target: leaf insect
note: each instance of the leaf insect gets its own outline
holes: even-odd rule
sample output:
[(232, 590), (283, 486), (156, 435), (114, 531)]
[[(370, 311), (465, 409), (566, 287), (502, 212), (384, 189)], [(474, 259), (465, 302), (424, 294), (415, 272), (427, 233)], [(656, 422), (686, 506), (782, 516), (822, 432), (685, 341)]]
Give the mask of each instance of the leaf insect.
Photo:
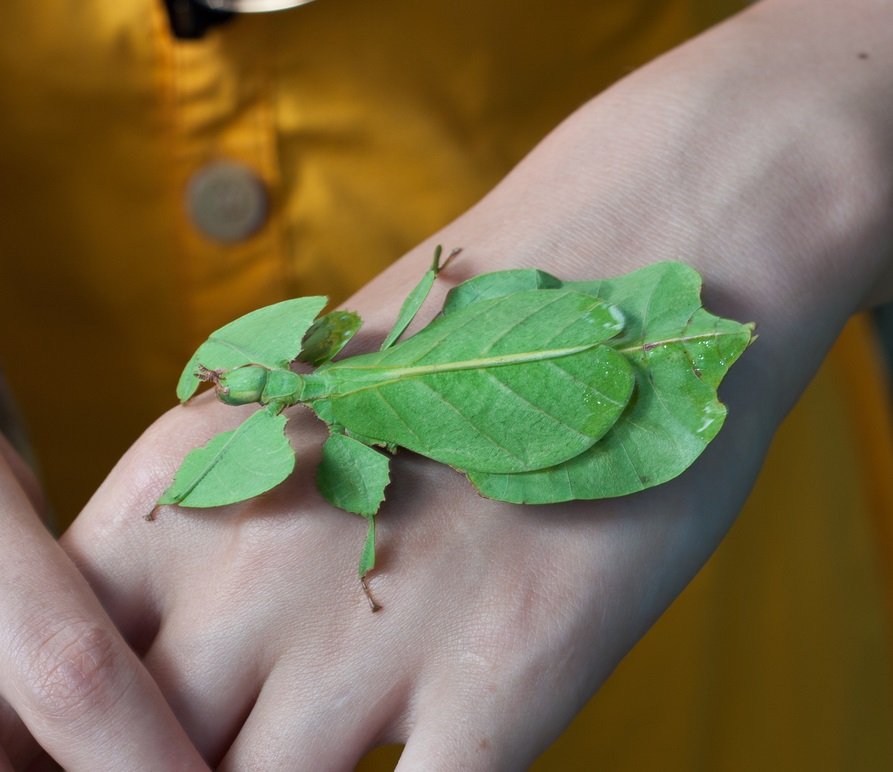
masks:
[[(368, 528), (357, 569), (372, 611), (380, 609), (369, 592), (366, 576), (375, 564), (375, 519), (390, 481), (389, 457), (399, 446), (461, 470), (485, 497), (519, 503), (544, 503), (625, 495), (672, 479), (689, 466), (719, 430), (726, 414), (715, 390), (731, 365), (751, 342), (753, 327), (711, 315), (700, 306), (701, 277), (680, 262), (658, 263), (615, 279), (568, 283), (539, 270), (523, 269), (478, 275), (450, 290), (441, 314), (419, 332), (401, 341), (442, 269), (438, 247), (431, 266), (405, 300), (392, 329), (377, 352), (334, 359), (362, 325), (358, 315), (342, 310), (319, 316), (327, 300), (323, 297), (297, 298), (254, 311), (217, 330), (198, 348), (181, 375), (176, 394), (185, 403), (206, 380), (227, 405), (258, 403), (262, 406), (239, 426), (189, 453), (157, 504), (203, 508), (231, 504), (266, 492), (290, 475), (295, 455), (285, 434), (289, 406), (308, 405), (330, 428), (317, 472), (317, 487), (330, 504), (366, 518)], [(317, 368), (308, 374), (290, 369), (296, 360)]]

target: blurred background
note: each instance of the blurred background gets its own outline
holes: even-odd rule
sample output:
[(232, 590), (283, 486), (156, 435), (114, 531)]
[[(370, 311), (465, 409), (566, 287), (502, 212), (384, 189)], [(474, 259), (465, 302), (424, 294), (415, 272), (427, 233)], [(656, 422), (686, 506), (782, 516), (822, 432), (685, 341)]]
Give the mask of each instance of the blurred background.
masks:
[[(732, 0), (582, 0), (431, 3), (345, 0), (220, 4), (210, 0), (84, 0), (41, 4), (16, 0), (5, 5), (0, 41), (0, 359), (60, 528), (72, 519), (127, 447), (174, 399), (179, 369), (210, 330), (255, 307), (296, 295), (325, 294), (339, 303), (395, 259), (476, 202), (545, 134), (578, 106), (625, 74), (739, 9)], [(893, 596), (893, 465), (888, 374), (880, 329), (893, 341), (893, 312), (853, 320), (810, 389), (782, 429), (746, 510), (719, 552), (535, 768), (544, 770), (893, 770), (893, 684), (890, 667)], [(392, 769), (400, 749), (374, 751), (362, 770)]]

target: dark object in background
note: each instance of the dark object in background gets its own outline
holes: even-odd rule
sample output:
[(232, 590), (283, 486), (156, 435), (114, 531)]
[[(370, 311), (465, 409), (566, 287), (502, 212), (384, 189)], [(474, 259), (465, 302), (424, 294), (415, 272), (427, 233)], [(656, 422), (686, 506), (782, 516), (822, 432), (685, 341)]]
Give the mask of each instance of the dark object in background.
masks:
[(208, 29), (219, 24), (229, 21), (235, 14), (231, 12), (214, 10), (199, 4), (192, 0), (165, 0), (172, 32), (179, 39), (200, 39)]
[(885, 356), (887, 366), (888, 382), (888, 386), (893, 387), (893, 302), (889, 302), (873, 310), (873, 317), (878, 335), (880, 346)]

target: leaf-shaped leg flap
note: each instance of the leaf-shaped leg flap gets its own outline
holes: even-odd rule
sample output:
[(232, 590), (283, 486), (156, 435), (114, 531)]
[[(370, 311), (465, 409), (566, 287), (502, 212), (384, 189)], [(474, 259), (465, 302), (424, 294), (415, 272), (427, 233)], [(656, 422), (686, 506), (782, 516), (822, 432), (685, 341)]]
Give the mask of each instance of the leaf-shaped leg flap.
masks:
[(355, 312), (338, 310), (325, 315), (315, 321), (304, 337), (298, 360), (316, 366), (320, 365), (333, 359), (353, 337), (363, 324), (361, 319)]
[(358, 570), (361, 578), (375, 566), (375, 525), (374, 516), (384, 499), (384, 491), (389, 482), (389, 458), (383, 454), (349, 436), (336, 433), (329, 436), (323, 447), (322, 457), (317, 473), (317, 484), (321, 493), (329, 503), (344, 510), (364, 516), (368, 522), (368, 529), (360, 559)]
[(433, 269), (426, 272), (421, 280), (411, 291), (402, 305), (392, 329), (381, 344), (380, 350), (385, 350), (393, 346), (412, 321), (429, 293), (436, 278), (436, 273)]
[(283, 367), (296, 358), (301, 349), (302, 338), (328, 300), (320, 295), (288, 300), (253, 311), (216, 330), (198, 349), (184, 368), (177, 385), (177, 397), (184, 402), (194, 394), (202, 380), (196, 374), (200, 366), (208, 370), (229, 370), (251, 364), (265, 366), (269, 368)]
[(219, 434), (204, 446), (193, 450), (184, 459), (171, 485), (158, 500), (158, 505), (173, 504), (188, 507), (214, 507), (238, 502), (266, 492), (286, 479), (294, 469), (295, 455), (285, 434), (287, 417), (264, 408), (254, 413), (236, 429)]
[(389, 480), (389, 457), (347, 435), (335, 433), (330, 435), (323, 447), (322, 458), (317, 471), (317, 485), (320, 492), (329, 503), (347, 511), (369, 517), (377, 512), (384, 498), (384, 492)]
[[(412, 321), (427, 297), (439, 272), (446, 264), (441, 265), (440, 260), (442, 248), (439, 244), (435, 250), (431, 268), (425, 273), (420, 281), (410, 292), (401, 307), (392, 329), (381, 344), (380, 350), (384, 351), (394, 345)], [(461, 250), (455, 250), (447, 258), (447, 262)]]

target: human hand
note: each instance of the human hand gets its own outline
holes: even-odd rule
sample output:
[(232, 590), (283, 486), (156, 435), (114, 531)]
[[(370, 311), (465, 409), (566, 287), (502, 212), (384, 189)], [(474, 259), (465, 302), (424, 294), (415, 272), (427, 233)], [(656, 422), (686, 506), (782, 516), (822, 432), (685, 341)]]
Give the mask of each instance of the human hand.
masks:
[(0, 435), (0, 658), (0, 770), (25, 768), (41, 754), (41, 748), (69, 770), (133, 769), (188, 770), (206, 768), (169, 709), (156, 685), (121, 637), (88, 586), (37, 516), (43, 504), (34, 477), (4, 438)]
[[(169, 413), (128, 454), (69, 533), (67, 546), (172, 702), (175, 712), (208, 760), (230, 768), (349, 768), (367, 746), (406, 738), (402, 769), (491, 769), (523, 767), (558, 731), (715, 547), (743, 501), (772, 432), (804, 386), (843, 322), (878, 285), (889, 235), (889, 163), (869, 115), (883, 110), (866, 100), (888, 60), (875, 18), (856, 37), (835, 36), (833, 45), (793, 2), (767, 3), (749, 12), (742, 35), (729, 26), (613, 90), (565, 124), (487, 199), (436, 239), (466, 249), (445, 280), (502, 267), (538, 266), (570, 279), (615, 275), (658, 259), (683, 258), (706, 275), (709, 306), (719, 314), (757, 321), (762, 339), (736, 366), (722, 390), (731, 415), (719, 439), (684, 477), (650, 492), (606, 502), (523, 508), (481, 500), (452, 471), (404, 453), (394, 464), (394, 483), (379, 520), (379, 566), (370, 581), (384, 612), (369, 615), (355, 581), (354, 566), (364, 523), (327, 507), (316, 495), (311, 477), (322, 430), (307, 417), (290, 423), (300, 471), (282, 488), (260, 499), (213, 512), (161, 511), (155, 524), (141, 522), (187, 450), (239, 421), (240, 412), (204, 401)], [(380, 335), (430, 252), (430, 243), (357, 297), (363, 317)], [(856, 78), (855, 44), (871, 49), (873, 70)], [(832, 80), (851, 109), (844, 110), (825, 88)], [(795, 51), (787, 44), (794, 29), (802, 33)]]
[(350, 769), (372, 744), (407, 741), (401, 769), (519, 769), (549, 743), (705, 558), (739, 504), (753, 471), (727, 442), (697, 476), (649, 494), (608, 502), (548, 507), (518, 507), (482, 499), (452, 470), (413, 455), (397, 454), (388, 499), (379, 517), (379, 566), (370, 576), (370, 586), (383, 611), (371, 614), (356, 577), (355, 560), (366, 531), (362, 519), (330, 508), (315, 491), (313, 471), (325, 430), (307, 411), (296, 409), (289, 434), (298, 456), (298, 472), (281, 488), (255, 500), (217, 510), (160, 509), (153, 523), (143, 519), (188, 448), (238, 423), (245, 411), (203, 399), (165, 415), (128, 453), (63, 540), (130, 641), (145, 653), (144, 661), (207, 762), (225, 769)]

